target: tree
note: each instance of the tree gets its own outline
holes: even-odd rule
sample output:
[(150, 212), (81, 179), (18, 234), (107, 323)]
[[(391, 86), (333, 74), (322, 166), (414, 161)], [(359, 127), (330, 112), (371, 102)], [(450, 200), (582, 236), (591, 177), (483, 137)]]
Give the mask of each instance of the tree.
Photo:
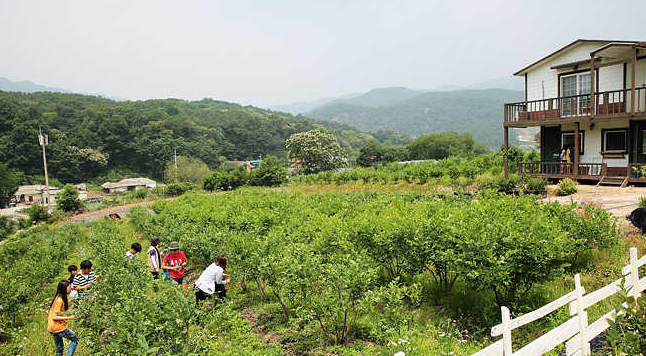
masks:
[(330, 170), (338, 169), (344, 165), (345, 155), (339, 144), (333, 135), (316, 130), (310, 130), (310, 131), (292, 134), (286, 142), (289, 158), (297, 161), (297, 165), (299, 165), (303, 173), (307, 174)]
[(20, 183), (20, 174), (16, 171), (11, 169), (5, 164), (0, 162), (0, 208), (6, 207), (11, 199), (18, 188)]
[(204, 162), (197, 158), (182, 156), (177, 156), (177, 170), (175, 167), (175, 161), (173, 160), (167, 163), (164, 175), (165, 182), (189, 182), (199, 184), (202, 182), (202, 178), (211, 172), (208, 166)]
[(461, 134), (449, 131), (450, 132), (434, 133), (422, 136), (417, 139), (410, 144), (410, 154), (412, 159), (441, 159), (453, 156), (471, 157), (489, 152), (488, 147), (484, 144), (474, 140), (471, 134), (467, 133)]
[(358, 165), (365, 167), (371, 166), (378, 163), (386, 163), (406, 160), (408, 157), (408, 148), (401, 146), (381, 145), (374, 142), (369, 142), (361, 148), (356, 161)]
[(267, 156), (261, 163), (259, 167), (251, 172), (250, 184), (254, 186), (278, 186), (285, 182), (287, 175), (287, 171), (283, 162), (281, 162), (278, 158), (271, 156)]
[(79, 192), (72, 184), (67, 184), (63, 187), (63, 191), (57, 196), (57, 208), (65, 212), (73, 212), (77, 211), (81, 208), (82, 204), (78, 197)]

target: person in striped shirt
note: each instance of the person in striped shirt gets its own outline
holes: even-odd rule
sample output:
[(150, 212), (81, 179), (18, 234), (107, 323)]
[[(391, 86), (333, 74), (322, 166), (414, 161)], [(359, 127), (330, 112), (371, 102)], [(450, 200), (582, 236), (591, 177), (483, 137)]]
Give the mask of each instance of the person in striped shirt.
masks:
[(94, 282), (98, 279), (96, 275), (92, 271), (92, 264), (90, 260), (85, 260), (81, 262), (80, 267), (81, 271), (75, 275), (72, 284), (72, 289), (78, 291), (77, 300), (83, 300), (87, 298), (89, 294), (88, 290), (93, 282)]

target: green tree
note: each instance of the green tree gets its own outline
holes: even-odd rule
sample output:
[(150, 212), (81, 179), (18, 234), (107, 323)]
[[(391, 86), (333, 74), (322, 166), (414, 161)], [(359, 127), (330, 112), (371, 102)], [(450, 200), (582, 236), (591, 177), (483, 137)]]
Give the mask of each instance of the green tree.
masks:
[(0, 208), (6, 207), (16, 191), (18, 189), (20, 181), (20, 173), (14, 170), (9, 169), (8, 165), (0, 162)]
[(278, 186), (284, 183), (287, 177), (287, 170), (283, 162), (281, 162), (278, 158), (271, 156), (267, 156), (261, 163), (259, 167), (251, 172), (250, 184), (256, 186)]
[(345, 155), (339, 144), (333, 135), (316, 130), (292, 134), (286, 142), (289, 158), (296, 160), (303, 160), (297, 164), (301, 171), (306, 174), (337, 169), (344, 165)]
[(453, 156), (471, 157), (489, 152), (489, 150), (485, 144), (474, 140), (471, 134), (467, 133), (461, 134), (449, 131), (450, 132), (434, 133), (422, 136), (411, 143), (409, 147), (410, 149), (411, 158), (416, 159), (441, 159)]
[(73, 212), (77, 211), (81, 208), (82, 204), (78, 197), (79, 193), (77, 189), (71, 184), (67, 184), (63, 187), (63, 191), (57, 196), (57, 208), (63, 211), (68, 212)]
[(167, 182), (189, 182), (199, 184), (202, 182), (202, 178), (211, 172), (208, 166), (198, 158), (182, 156), (177, 156), (177, 170), (175, 167), (175, 161), (172, 160), (167, 163), (164, 173), (164, 180)]

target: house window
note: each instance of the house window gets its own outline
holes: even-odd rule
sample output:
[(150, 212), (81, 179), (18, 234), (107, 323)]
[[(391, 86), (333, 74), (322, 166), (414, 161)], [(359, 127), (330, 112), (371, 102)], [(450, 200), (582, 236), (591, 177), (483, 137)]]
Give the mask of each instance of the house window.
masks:
[(602, 151), (627, 151), (627, 129), (616, 129), (614, 130), (609, 130), (603, 131), (602, 137), (603, 137), (602, 147)]
[[(561, 135), (561, 148), (568, 146), (573, 148), (575, 147), (574, 136), (574, 132), (562, 132)], [(584, 153), (584, 131), (580, 131), (579, 134), (579, 142), (580, 154), (583, 155)]]
[(590, 85), (591, 77), (589, 72), (576, 74), (566, 75), (560, 76), (561, 84), (561, 97), (565, 97), (561, 102), (562, 116), (575, 116), (588, 114), (590, 103)]

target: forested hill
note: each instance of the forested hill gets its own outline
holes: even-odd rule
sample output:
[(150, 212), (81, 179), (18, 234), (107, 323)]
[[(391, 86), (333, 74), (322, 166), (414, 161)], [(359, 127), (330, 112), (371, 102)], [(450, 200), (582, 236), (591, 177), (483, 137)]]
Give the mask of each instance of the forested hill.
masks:
[(387, 104), (380, 106), (358, 104), (355, 99), (338, 100), (317, 108), (305, 114), (307, 116), (351, 125), (363, 131), (370, 131), (382, 129), (398, 131), (418, 136), (435, 132), (453, 131), (471, 133), (476, 140), (483, 142), (492, 148), (499, 147), (502, 143), (503, 103), (523, 100), (523, 92), (497, 89), (487, 89), (485, 90), (467, 90), (421, 93), (393, 104)]
[[(29, 175), (42, 175), (42, 154), (37, 140), (39, 128), (49, 135), (48, 160), (50, 175), (64, 182), (77, 182), (101, 176), (114, 169), (145, 174), (160, 178), (166, 163), (172, 158), (174, 148), (181, 155), (197, 157), (213, 168), (223, 159), (255, 159), (262, 155), (285, 156), (285, 141), (291, 134), (318, 128), (335, 134), (347, 151), (357, 150), (366, 142), (375, 138), (346, 125), (331, 123), (319, 123), (303, 117), (208, 99), (192, 102), (175, 99), (119, 102), (87, 95), (42, 92), (30, 94), (0, 91), (0, 161)], [(382, 131), (374, 134), (382, 140), (399, 140), (400, 135)]]

